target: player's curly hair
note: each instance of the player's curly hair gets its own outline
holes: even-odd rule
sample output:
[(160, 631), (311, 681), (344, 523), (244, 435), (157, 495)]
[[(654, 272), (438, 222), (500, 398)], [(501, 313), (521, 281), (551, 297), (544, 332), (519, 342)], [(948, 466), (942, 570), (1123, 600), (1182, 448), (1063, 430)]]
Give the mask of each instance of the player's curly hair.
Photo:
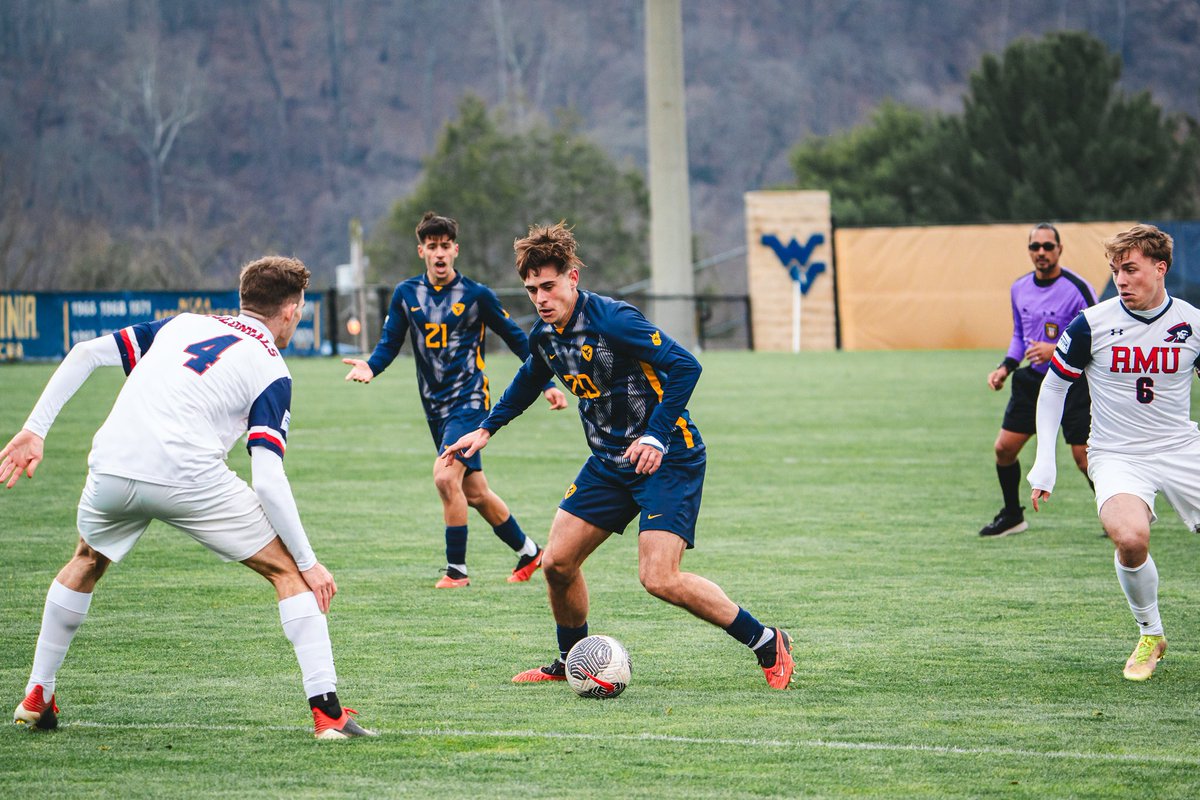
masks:
[(516, 257), (516, 269), (523, 281), (531, 270), (540, 269), (547, 265), (553, 266), (558, 273), (562, 274), (573, 268), (578, 270), (586, 265), (576, 255), (577, 243), (570, 228), (563, 220), (553, 225), (531, 225), (527, 236), (515, 240), (513, 246)]
[(240, 274), (239, 289), (241, 310), (251, 312), (265, 319), (274, 316), (285, 303), (298, 299), (303, 290), (308, 286), (311, 273), (299, 259), (281, 256), (266, 256), (249, 263), (243, 267)]
[(1155, 226), (1146, 224), (1139, 224), (1104, 241), (1105, 252), (1110, 262), (1114, 262), (1134, 250), (1138, 251), (1154, 262), (1165, 261), (1168, 271), (1172, 263), (1173, 237)]

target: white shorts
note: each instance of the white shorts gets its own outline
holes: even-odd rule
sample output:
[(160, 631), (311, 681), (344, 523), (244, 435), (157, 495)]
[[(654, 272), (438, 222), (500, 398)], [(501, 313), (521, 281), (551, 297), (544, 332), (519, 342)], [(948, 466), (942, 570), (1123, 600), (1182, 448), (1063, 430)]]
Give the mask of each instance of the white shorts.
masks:
[(1200, 443), (1179, 450), (1141, 455), (1135, 455), (1089, 450), (1088, 457), (1088, 474), (1095, 486), (1097, 510), (1101, 509), (1106, 501), (1117, 494), (1130, 494), (1141, 498), (1150, 510), (1152, 523), (1158, 519), (1154, 506), (1156, 494), (1160, 492), (1192, 531), (1200, 530)]
[(164, 486), (118, 476), (89, 472), (78, 506), (77, 525), (84, 542), (114, 562), (120, 561), (130, 552), (151, 521), (158, 519), (179, 529), (227, 561), (242, 561), (257, 553), (276, 536), (256, 494), (244, 481), (230, 471), (220, 480), (200, 486), (182, 487)]

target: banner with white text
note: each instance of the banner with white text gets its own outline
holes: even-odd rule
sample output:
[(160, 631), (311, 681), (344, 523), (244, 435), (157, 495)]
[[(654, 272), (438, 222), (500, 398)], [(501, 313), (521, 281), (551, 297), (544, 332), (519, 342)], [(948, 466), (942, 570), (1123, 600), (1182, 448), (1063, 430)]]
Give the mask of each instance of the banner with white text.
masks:
[[(30, 292), (0, 292), (0, 361), (61, 360), (75, 343), (111, 333), (135, 323), (166, 318), (185, 312), (232, 316), (238, 313), (239, 304), (237, 291), (219, 292), (86, 292), (64, 293)], [(321, 340), (322, 300), (317, 296), (306, 299), (300, 324), (284, 355), (308, 356), (320, 354)]]

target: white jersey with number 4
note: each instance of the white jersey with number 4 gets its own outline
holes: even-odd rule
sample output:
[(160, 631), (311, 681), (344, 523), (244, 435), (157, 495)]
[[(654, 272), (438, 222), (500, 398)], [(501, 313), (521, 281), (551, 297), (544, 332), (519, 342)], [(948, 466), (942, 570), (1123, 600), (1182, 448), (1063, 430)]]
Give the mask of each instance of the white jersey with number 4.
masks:
[(89, 459), (90, 471), (170, 486), (190, 486), (217, 478), (230, 470), (224, 460), (237, 440), (249, 432), (247, 447), (263, 446), (283, 457), (290, 415), (291, 376), (265, 323), (247, 316), (229, 317), (182, 314), (172, 318), (130, 326), (114, 333), (127, 379), (105, 423), (95, 435)]
[(1068, 326), (1058, 344), (1050, 366), (1059, 377), (1072, 382), (1086, 372), (1092, 406), (1092, 425), (1088, 445), (1093, 450), (1131, 454), (1147, 454), (1176, 449), (1200, 441), (1196, 423), (1190, 418), (1192, 377), (1200, 354), (1200, 310), (1185, 301), (1169, 297), (1165, 308), (1150, 320), (1128, 310), (1117, 297), (1083, 310)]

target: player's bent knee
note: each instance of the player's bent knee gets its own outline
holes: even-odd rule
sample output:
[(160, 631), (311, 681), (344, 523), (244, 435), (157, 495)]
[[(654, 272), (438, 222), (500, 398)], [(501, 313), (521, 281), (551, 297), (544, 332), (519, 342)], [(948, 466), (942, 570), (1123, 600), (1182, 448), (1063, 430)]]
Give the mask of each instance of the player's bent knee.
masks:
[(434, 478), (434, 486), (442, 497), (446, 497), (461, 492), (461, 482), (458, 476), (451, 473), (435, 473)]
[(669, 602), (675, 603), (677, 599), (678, 573), (670, 574), (642, 571), (639, 575), (640, 582), (647, 592), (657, 598)]
[(98, 570), (103, 571), (112, 561), (81, 539), (77, 546), (73, 559), (77, 561), (80, 565), (92, 570)]
[(71, 559), (60, 573), (60, 577), (66, 578), (69, 583), (84, 582), (80, 585), (93, 584), (102, 577), (112, 560), (93, 548), (81, 539)]
[(579, 573), (579, 567), (573, 564), (558, 562), (553, 557), (548, 549), (543, 556), (542, 571), (547, 582), (553, 586), (568, 585)]

